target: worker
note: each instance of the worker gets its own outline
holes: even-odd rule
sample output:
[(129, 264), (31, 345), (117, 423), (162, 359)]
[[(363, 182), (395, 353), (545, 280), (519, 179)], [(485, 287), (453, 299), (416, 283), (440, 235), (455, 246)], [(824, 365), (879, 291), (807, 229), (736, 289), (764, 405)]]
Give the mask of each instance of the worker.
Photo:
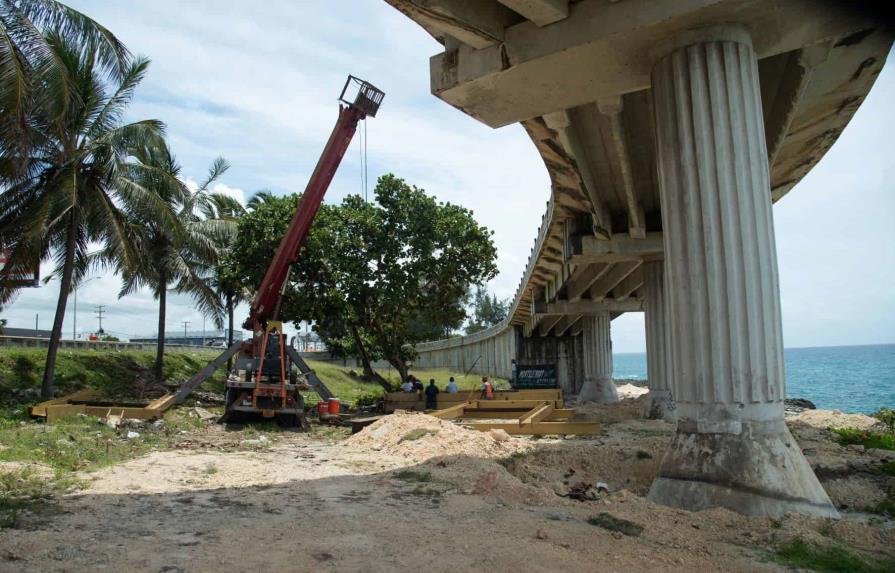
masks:
[(412, 377), (413, 383), (413, 390), (417, 392), (418, 395), (422, 396), (423, 390), (424, 392), (424, 387), (422, 383), (418, 378), (414, 377)]
[(401, 386), (401, 391), (407, 393), (411, 393), (415, 390), (413, 384), (410, 379), (406, 379)]
[(493, 398), (493, 389), (488, 377), (483, 375), (482, 379), (481, 394), (481, 399), (492, 400)]
[(432, 410), (436, 409), (437, 403), (437, 397), (439, 390), (435, 382), (435, 378), (430, 379), (429, 386), (425, 389), (426, 399), (426, 410)]
[(446, 387), (446, 392), (451, 394), (458, 393), (459, 389), (454, 377), (450, 377), (448, 385)]

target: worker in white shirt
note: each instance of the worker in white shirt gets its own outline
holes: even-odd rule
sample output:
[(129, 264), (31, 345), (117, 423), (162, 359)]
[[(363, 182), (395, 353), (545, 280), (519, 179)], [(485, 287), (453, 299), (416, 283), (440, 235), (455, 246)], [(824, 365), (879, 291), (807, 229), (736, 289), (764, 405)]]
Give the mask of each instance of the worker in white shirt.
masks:
[(404, 382), (401, 386), (401, 391), (406, 393), (410, 393), (414, 392), (414, 385), (409, 379), (404, 381)]
[(450, 377), (449, 382), (445, 389), (446, 393), (452, 393), (450, 394), (456, 393), (460, 390), (459, 389), (454, 377)]

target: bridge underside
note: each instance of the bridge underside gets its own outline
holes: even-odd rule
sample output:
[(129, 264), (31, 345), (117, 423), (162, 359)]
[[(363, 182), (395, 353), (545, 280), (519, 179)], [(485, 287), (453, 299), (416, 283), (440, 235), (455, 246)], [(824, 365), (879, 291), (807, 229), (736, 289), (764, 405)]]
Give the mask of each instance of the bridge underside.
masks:
[(873, 85), (892, 44), (892, 29), (864, 3), (795, 0), (385, 0), (428, 30), (446, 49), (430, 59), (432, 93), (454, 107), (494, 128), (520, 121), (542, 157), (551, 179), (550, 198), (506, 323), (470, 337), (419, 345), (422, 363), (462, 359), (467, 369), (480, 354), (478, 370), (508, 376), (510, 359), (556, 362), (564, 388), (587, 400), (616, 401), (612, 378), (610, 320), (624, 312), (645, 311), (650, 392), (647, 415), (677, 420), (677, 433), (650, 494), (654, 501), (694, 509), (721, 505), (749, 514), (780, 515), (789, 510), (828, 516), (837, 514), (783, 424), (784, 385), (779, 290), (771, 204), (788, 193), (832, 146)]

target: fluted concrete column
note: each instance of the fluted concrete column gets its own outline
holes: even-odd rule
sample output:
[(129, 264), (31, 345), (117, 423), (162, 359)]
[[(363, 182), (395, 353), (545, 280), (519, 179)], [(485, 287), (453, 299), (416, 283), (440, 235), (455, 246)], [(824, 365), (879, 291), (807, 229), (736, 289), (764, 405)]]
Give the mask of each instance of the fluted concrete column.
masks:
[(578, 397), (581, 402), (613, 403), (618, 401), (618, 394), (612, 378), (613, 365), (612, 360), (610, 317), (608, 312), (602, 312), (594, 316), (583, 316), (583, 328), (584, 382)]
[(783, 422), (784, 379), (780, 304), (768, 168), (756, 57), (747, 32), (733, 28), (694, 32), (665, 47), (652, 72), (661, 203), (665, 245), (665, 277), (668, 296), (674, 389), (678, 422), (677, 431), (648, 497), (653, 501), (694, 510), (719, 506), (754, 515), (781, 515), (789, 510), (834, 517), (837, 513)]
[(643, 414), (645, 418), (675, 421), (675, 403), (672, 396), (671, 376), (672, 372), (668, 332), (668, 320), (664, 284), (664, 263), (660, 261), (644, 262), (645, 320), (648, 381), (649, 392), (643, 407)]

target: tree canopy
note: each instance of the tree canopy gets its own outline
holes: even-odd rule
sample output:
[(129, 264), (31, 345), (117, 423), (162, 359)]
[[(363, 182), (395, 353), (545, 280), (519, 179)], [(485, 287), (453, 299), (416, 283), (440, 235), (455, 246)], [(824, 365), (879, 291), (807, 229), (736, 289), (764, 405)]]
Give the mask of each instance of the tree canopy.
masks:
[(498, 299), (495, 294), (489, 294), (487, 290), (482, 286), (477, 286), (474, 293), (471, 293), (472, 303), (472, 315), (469, 320), (466, 327), (466, 334), (470, 334), (481, 331), (502, 321), (507, 317), (511, 301)]
[[(470, 285), (481, 284), (496, 275), (496, 251), (488, 229), (478, 224), (469, 210), (454, 204), (441, 202), (390, 173), (379, 178), (375, 191), (375, 202), (368, 203), (358, 196), (347, 196), (340, 205), (323, 205), (292, 272), (279, 319), (289, 321), (313, 320), (315, 331), (330, 345), (369, 360), (383, 356), (406, 378), (408, 361), (414, 357), (413, 344), (446, 335), (461, 326), (466, 318), (465, 299)], [(297, 205), (297, 195), (282, 198), (268, 197), (240, 221), (238, 234), (229, 261), (238, 277), (257, 288)]]

